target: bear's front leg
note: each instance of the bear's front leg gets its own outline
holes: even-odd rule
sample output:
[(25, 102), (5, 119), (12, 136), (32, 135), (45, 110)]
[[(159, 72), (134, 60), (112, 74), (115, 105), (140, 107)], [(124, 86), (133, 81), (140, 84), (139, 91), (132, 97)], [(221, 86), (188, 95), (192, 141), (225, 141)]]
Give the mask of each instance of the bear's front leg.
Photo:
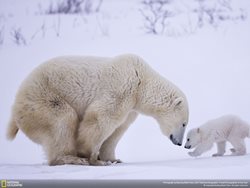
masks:
[(100, 151), (99, 158), (104, 161), (110, 161), (113, 163), (119, 163), (123, 162), (119, 159), (116, 159), (115, 154), (115, 149), (119, 141), (124, 134), (125, 132), (128, 128), (134, 121), (138, 115), (138, 113), (134, 111), (131, 111), (128, 115), (125, 121), (115, 130), (111, 136), (107, 138), (101, 147)]
[(120, 116), (116, 116), (115, 114), (110, 114), (109, 110), (105, 109), (105, 111), (97, 110), (101, 108), (99, 108), (94, 105), (92, 105), (85, 113), (84, 120), (80, 123), (78, 131), (77, 146), (78, 155), (83, 156), (89, 158), (89, 164), (92, 165), (99, 166), (103, 166), (112, 164), (112, 162), (110, 161), (105, 161), (101, 158), (99, 159), (98, 160), (101, 147), (106, 139), (110, 137), (120, 124), (121, 119)]
[(91, 154), (89, 159), (89, 163), (90, 165), (99, 166), (107, 166), (112, 164), (114, 162), (109, 161), (105, 161), (101, 160), (98, 159), (100, 147), (99, 146), (99, 150), (98, 147), (95, 151), (94, 149)]

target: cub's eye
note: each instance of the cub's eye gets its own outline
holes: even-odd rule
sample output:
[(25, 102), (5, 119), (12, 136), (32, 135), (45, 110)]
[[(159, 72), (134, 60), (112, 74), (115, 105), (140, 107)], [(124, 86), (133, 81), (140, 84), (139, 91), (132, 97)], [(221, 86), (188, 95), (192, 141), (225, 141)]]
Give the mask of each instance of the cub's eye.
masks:
[(183, 126), (184, 127), (187, 125), (184, 123)]
[(188, 141), (190, 141), (189, 137), (187, 140)]

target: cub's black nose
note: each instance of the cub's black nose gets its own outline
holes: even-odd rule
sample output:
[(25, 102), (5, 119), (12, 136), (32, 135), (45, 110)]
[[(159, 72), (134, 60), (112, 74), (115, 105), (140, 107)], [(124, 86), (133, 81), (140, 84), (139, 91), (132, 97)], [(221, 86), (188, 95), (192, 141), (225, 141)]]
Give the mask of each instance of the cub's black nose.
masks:
[(179, 146), (183, 145), (181, 143), (177, 143), (178, 147)]
[(183, 146), (187, 149), (190, 149), (191, 148), (191, 144), (190, 146)]

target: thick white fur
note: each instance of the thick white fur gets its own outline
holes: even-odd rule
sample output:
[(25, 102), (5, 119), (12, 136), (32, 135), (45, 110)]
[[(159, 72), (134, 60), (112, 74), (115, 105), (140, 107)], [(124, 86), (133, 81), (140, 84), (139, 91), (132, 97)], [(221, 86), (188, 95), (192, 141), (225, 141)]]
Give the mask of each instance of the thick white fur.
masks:
[(129, 54), (118, 56), (113, 58), (70, 56), (56, 58), (44, 63), (34, 70), (22, 84), (16, 96), (8, 131), (8, 138), (13, 139), (20, 128), (32, 141), (42, 145), (47, 155), (48, 161), (50, 165), (70, 164), (97, 165), (107, 165), (111, 162), (118, 161), (115, 157), (115, 150), (117, 143), (129, 126), (136, 118), (138, 113), (142, 113), (153, 117), (159, 122), (162, 132), (172, 140), (176, 144), (182, 142), (183, 136), (188, 119), (188, 105), (184, 94), (174, 85), (162, 77), (154, 71), (138, 56)]
[(217, 153), (213, 154), (213, 156), (220, 156), (224, 155), (225, 151), (226, 143), (227, 141), (232, 144), (233, 148), (231, 149), (232, 155), (242, 155), (246, 154), (246, 149), (244, 140), (246, 137), (250, 137), (250, 127), (248, 123), (242, 120), (238, 117), (233, 115), (226, 115), (219, 118), (209, 121), (203, 125), (198, 128), (193, 129), (188, 132), (185, 147), (189, 149), (195, 148), (194, 152), (189, 152), (189, 155), (194, 157), (198, 156), (207, 151), (211, 149), (214, 143), (218, 144), (217, 145)]

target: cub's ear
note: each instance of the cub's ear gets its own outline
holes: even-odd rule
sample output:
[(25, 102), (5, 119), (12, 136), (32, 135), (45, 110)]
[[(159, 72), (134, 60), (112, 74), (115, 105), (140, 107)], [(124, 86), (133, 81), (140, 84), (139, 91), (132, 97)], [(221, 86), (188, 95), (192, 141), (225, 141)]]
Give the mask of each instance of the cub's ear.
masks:
[(183, 102), (183, 98), (179, 97), (175, 99), (172, 104), (172, 107), (176, 107), (180, 106)]
[(197, 128), (197, 133), (200, 133), (200, 128)]

